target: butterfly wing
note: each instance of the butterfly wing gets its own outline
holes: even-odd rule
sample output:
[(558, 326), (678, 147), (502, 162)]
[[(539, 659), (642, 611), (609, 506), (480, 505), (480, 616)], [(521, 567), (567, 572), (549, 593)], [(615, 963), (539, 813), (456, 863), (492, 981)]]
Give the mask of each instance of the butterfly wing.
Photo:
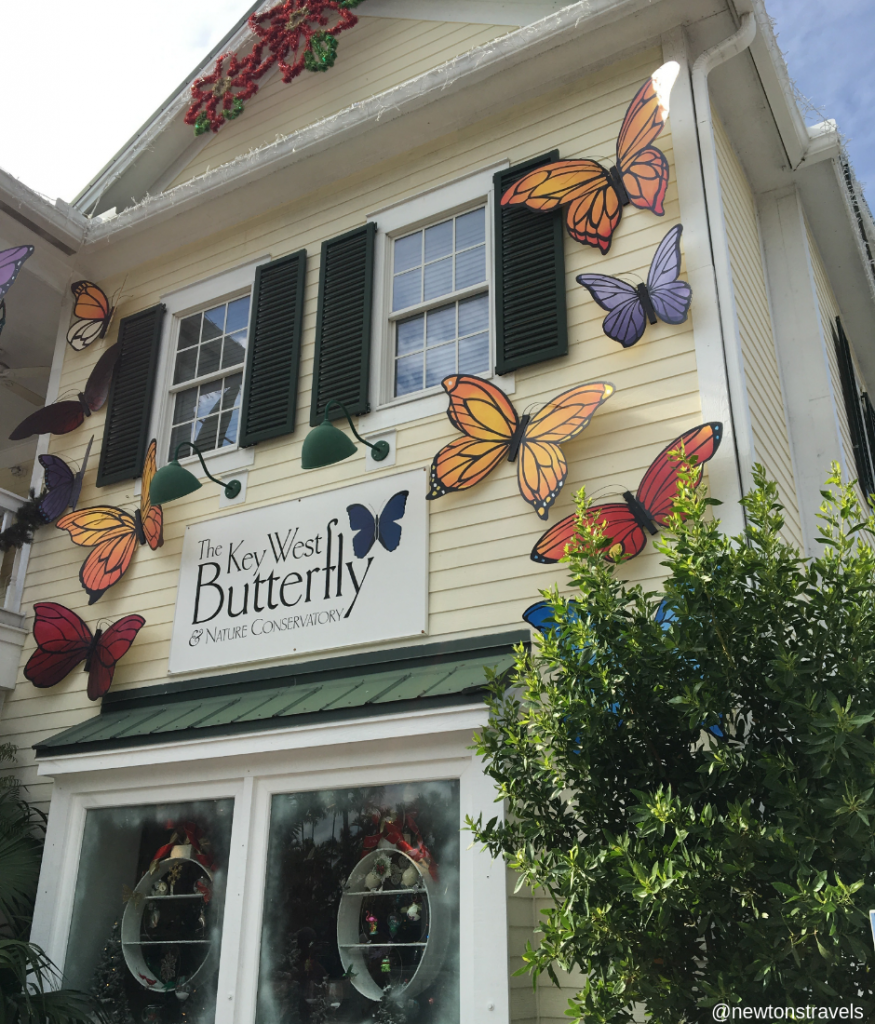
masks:
[(156, 471), (156, 456), (157, 444), (156, 439), (152, 439), (148, 447), (143, 469), (141, 481), (141, 519), (146, 540), (152, 551), (163, 545), (163, 511), (160, 505), (151, 505), (150, 492), (151, 483)]
[(0, 251), (0, 300), (4, 297), (14, 282), (25, 261), (34, 253), (34, 247), (27, 245), (10, 248)]
[(75, 350), (82, 350), (96, 340), (104, 336), (109, 325), (113, 311), (106, 295), (101, 288), (92, 282), (81, 280), (71, 284), (71, 291), (74, 297), (73, 316), (77, 319), (67, 333), (67, 341)]
[[(646, 544), (646, 535), (625, 503), (608, 503), (590, 507), (586, 516), (592, 521), (600, 523), (605, 536), (613, 542), (605, 551), (604, 557), (609, 561), (616, 561), (639, 554)], [(577, 534), (577, 515), (572, 514), (557, 523), (543, 534), (532, 549), (530, 556), (532, 560), (544, 564), (556, 563), (563, 558), (569, 545), (574, 545)]]
[(576, 513), (562, 519), (547, 530), (535, 544), (530, 554), (531, 560), (544, 564), (552, 564), (560, 561), (565, 555), (567, 546), (572, 542), (576, 532)]
[(629, 347), (635, 344), (643, 334), (646, 324), (646, 315), (636, 288), (630, 284), (614, 277), (598, 274), (581, 274), (575, 279), (588, 290), (599, 306), (608, 311), (609, 315), (603, 321), (602, 327), (605, 334), (625, 347)]
[(702, 480), (702, 465), (713, 457), (719, 447), (722, 437), (722, 422), (709, 422), (693, 428), (671, 441), (659, 454), (649, 467), (636, 494), (637, 500), (659, 526), (664, 525), (670, 514), (677, 492), (678, 476), (689, 465), (683, 460), (670, 458), (669, 453), (683, 447), (686, 457), (696, 455), (698, 468), (697, 485)]
[(347, 507), (350, 528), (354, 531), (353, 544), (354, 555), (358, 558), (365, 558), (375, 542), (377, 534), (376, 522), (373, 514), (368, 508), (360, 504), (355, 503)]
[(387, 502), (376, 521), (376, 535), (383, 547), (390, 552), (396, 550), (400, 543), (402, 531), (399, 521), (405, 514), (409, 491), (401, 491), (392, 496)]
[(98, 320), (77, 320), (69, 329), (66, 336), (67, 343), (76, 351), (82, 351), (105, 334), (106, 325)]
[(91, 411), (97, 411), (103, 406), (107, 399), (115, 366), (121, 352), (120, 344), (116, 343), (108, 348), (100, 357), (92, 370), (84, 390), (85, 399)]
[(90, 453), (94, 438), (93, 434), (88, 443), (79, 471), (74, 480), (69, 504), (71, 509), (75, 511), (81, 492), (82, 485)]
[(71, 502), (75, 479), (73, 472), (62, 458), (54, 455), (40, 455), (39, 460), (45, 471), (44, 477), (45, 481), (46, 493), (39, 503), (39, 513), (46, 523), (51, 523), (60, 516)]
[(683, 228), (680, 224), (672, 228), (661, 241), (654, 256), (647, 278), (647, 288), (657, 316), (665, 322), (671, 324), (679, 324), (686, 320), (691, 301), (692, 290), (686, 282), (678, 280), (681, 260), (680, 241)]
[(603, 171), (601, 179), (594, 178), (587, 193), (574, 200), (569, 206), (566, 216), (566, 224), (569, 235), (580, 243), (596, 247), (604, 254), (609, 251), (613, 233), (621, 219), (622, 207), (616, 189), (608, 176)]
[(524, 431), (519, 453), (518, 476), (519, 489), (524, 499), (531, 504), (542, 519), (546, 519), (567, 475), (567, 463), (559, 446), (582, 432), (588, 425), (595, 412), (614, 392), (614, 386), (606, 382), (591, 382), (568, 390), (549, 402), (531, 418)]
[(617, 148), (618, 167), (631, 203), (639, 208), (648, 209), (660, 217), (664, 214), (663, 203), (669, 177), (668, 163), (663, 153), (651, 144), (661, 132), (668, 116), (668, 97), (679, 68), (676, 62), (668, 62), (656, 71), (639, 89), (629, 106), (619, 133)]
[(35, 617), (33, 632), (37, 647), (24, 667), (24, 675), (36, 686), (42, 688), (53, 686), (64, 678), (76, 665), (87, 657), (92, 641), (92, 635), (86, 624), (75, 613), (61, 605), (53, 602), (41, 602), (34, 605)]
[(522, 614), (522, 618), (531, 626), (540, 632), (545, 634), (555, 629), (557, 625), (554, 616), (554, 611), (551, 605), (546, 601), (542, 600), (526, 608)]
[(447, 415), (454, 426), (467, 436), (451, 442), (439, 451), (432, 461), (428, 500), (433, 500), (449, 492), (466, 489), (481, 481), (506, 456), (518, 422), (517, 414), (506, 395), (494, 385), (477, 377), (468, 375), (454, 375), (445, 378), (442, 384), (450, 399)]
[(5, 299), (0, 299), (0, 334), (5, 326), (6, 320), (6, 308)]
[(106, 629), (98, 638), (91, 659), (87, 691), (89, 699), (93, 701), (104, 695), (110, 688), (117, 662), (126, 654), (145, 622), (141, 615), (127, 615)]
[(124, 510), (108, 506), (97, 506), (69, 513), (58, 520), (57, 527), (68, 531), (73, 542), (78, 545), (93, 548), (80, 569), (80, 582), (89, 595), (89, 604), (95, 603), (109, 587), (115, 584), (127, 570), (138, 544), (134, 517)]
[(50, 405), (31, 414), (18, 424), (9, 436), (10, 440), (20, 440), (36, 434), (51, 433), (57, 435), (69, 433), (83, 422), (84, 414), (81, 404), (77, 401), (62, 401)]

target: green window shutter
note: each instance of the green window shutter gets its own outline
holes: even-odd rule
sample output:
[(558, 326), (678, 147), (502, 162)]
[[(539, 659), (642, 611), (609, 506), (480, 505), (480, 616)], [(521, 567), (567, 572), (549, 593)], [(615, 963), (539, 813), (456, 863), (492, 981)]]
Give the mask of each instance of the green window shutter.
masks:
[(867, 442), (863, 403), (862, 403), (849, 345), (841, 320), (837, 317), (833, 337), (840, 374), (841, 385), (859, 485), (867, 497), (875, 491), (875, 470)]
[(510, 186), (536, 167), (559, 159), (558, 150), (496, 173), (494, 177), (496, 351), (496, 371), (500, 376), (521, 367), (568, 354), (563, 225), (564, 211), (560, 206), (551, 214), (531, 211), (521, 206), (501, 207), (501, 197)]
[[(329, 400), (335, 399), (344, 404), (351, 415), (369, 412), (368, 391), (375, 234), (377, 225), (372, 222), (361, 228), (322, 243), (321, 253), (313, 382), (310, 419), (311, 427), (320, 423)], [(335, 409), (331, 419), (343, 415)]]
[(138, 478), (141, 474), (147, 448), (161, 331), (165, 309), (163, 303), (124, 318), (120, 323), (117, 342), (121, 348), (108, 398), (103, 440), (96, 485), (104, 486), (120, 481)]
[(257, 268), (251, 308), (249, 337), (241, 415), (240, 446), (246, 446), (292, 432), (295, 427), (307, 250), (301, 250)]

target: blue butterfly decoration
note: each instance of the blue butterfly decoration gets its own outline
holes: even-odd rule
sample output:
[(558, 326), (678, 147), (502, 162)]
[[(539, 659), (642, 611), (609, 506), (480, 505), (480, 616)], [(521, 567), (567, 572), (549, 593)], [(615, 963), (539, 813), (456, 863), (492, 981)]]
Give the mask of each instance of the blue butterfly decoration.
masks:
[(404, 517), (409, 490), (398, 492), (388, 500), (379, 514), (375, 514), (368, 508), (360, 504), (353, 504), (347, 507), (350, 527), (355, 533), (353, 539), (353, 550), (357, 559), (366, 557), (377, 540), (389, 552), (396, 550), (400, 543), (402, 531), (400, 520)]
[(57, 519), (69, 506), (75, 512), (94, 436), (89, 441), (79, 472), (75, 474), (63, 459), (54, 455), (40, 455), (39, 460), (45, 471), (45, 484), (46, 492), (39, 504), (39, 512), (45, 523), (50, 523)]
[(610, 314), (603, 320), (603, 332), (624, 347), (631, 347), (641, 338), (648, 322), (652, 325), (660, 319), (669, 324), (675, 325), (686, 321), (692, 298), (692, 291), (689, 285), (679, 279), (681, 259), (680, 238), (683, 229), (682, 225), (675, 225), (664, 237), (657, 249), (649, 270), (646, 284), (633, 285), (615, 277), (599, 274), (583, 274), (576, 277), (577, 282), (589, 290), (596, 302)]
[[(542, 600), (530, 606), (523, 612), (522, 617), (527, 623), (544, 635), (554, 632), (558, 636), (561, 630), (560, 624), (556, 622), (554, 610), (549, 602)], [(676, 613), (669, 605), (667, 600), (663, 600), (658, 607), (654, 615), (654, 621), (666, 631), (676, 619)], [(579, 620), (579, 605), (573, 601), (569, 601), (567, 607), (567, 622), (572, 623)], [(717, 725), (707, 726), (708, 731), (717, 738), (722, 738), (724, 734), (721, 728)], [(616, 715), (619, 711), (620, 704), (613, 704), (610, 709)]]

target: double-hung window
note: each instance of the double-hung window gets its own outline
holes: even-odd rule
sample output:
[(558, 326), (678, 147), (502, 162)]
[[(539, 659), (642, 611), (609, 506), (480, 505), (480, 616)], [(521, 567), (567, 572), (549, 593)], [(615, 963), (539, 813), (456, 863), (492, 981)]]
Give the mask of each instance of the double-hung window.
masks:
[(487, 217), (485, 204), (392, 239), (391, 330), (394, 344), (393, 397), (397, 398), (434, 387), (452, 373), (488, 373), (490, 365), (489, 306), (486, 248)]
[(251, 300), (248, 294), (188, 315), (179, 320), (171, 388), (171, 429), (167, 459), (173, 458), (177, 445), (183, 441), (193, 442), (203, 451), (237, 445), (239, 433), (239, 419)]

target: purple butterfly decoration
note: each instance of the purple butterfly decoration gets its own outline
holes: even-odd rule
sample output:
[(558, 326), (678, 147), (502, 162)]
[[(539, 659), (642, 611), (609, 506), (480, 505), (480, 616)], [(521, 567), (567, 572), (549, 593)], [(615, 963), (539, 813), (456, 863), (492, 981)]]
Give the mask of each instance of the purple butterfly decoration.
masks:
[(683, 229), (682, 225), (676, 225), (667, 233), (658, 246), (649, 270), (646, 284), (633, 285), (614, 277), (598, 274), (582, 274), (575, 279), (589, 291), (599, 306), (609, 312), (602, 325), (605, 334), (625, 347), (631, 347), (642, 337), (647, 321), (654, 325), (658, 319), (670, 324), (679, 324), (686, 321), (692, 298), (692, 290), (686, 282), (678, 280), (680, 269), (680, 237)]
[(46, 523), (50, 523), (57, 519), (68, 507), (75, 511), (80, 494), (90, 452), (94, 437), (90, 439), (79, 471), (75, 475), (63, 459), (54, 455), (40, 455), (39, 460), (45, 471), (45, 482), (46, 492), (39, 503), (39, 513)]
[(0, 300), (4, 297), (13, 283), (23, 264), (34, 252), (34, 246), (19, 246), (0, 251)]

